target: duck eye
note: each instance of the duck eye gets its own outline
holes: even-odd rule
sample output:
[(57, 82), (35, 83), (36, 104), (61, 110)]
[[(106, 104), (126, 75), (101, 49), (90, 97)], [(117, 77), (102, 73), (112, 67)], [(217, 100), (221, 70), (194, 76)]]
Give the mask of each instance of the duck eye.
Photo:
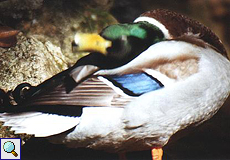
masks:
[[(118, 39), (117, 39), (113, 41), (113, 45), (111, 47), (107, 48), (108, 53), (116, 53), (121, 51), (122, 49), (123, 44), (122, 46), (123, 43), (121, 43), (125, 41), (123, 40), (122, 39), (122, 38)], [(124, 39), (128, 40), (127, 39), (127, 36), (126, 39), (124, 36)]]

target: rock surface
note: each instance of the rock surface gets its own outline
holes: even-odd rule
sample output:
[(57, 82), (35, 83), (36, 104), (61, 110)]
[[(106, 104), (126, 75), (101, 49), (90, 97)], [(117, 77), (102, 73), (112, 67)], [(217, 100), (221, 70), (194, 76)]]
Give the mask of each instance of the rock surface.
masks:
[(65, 69), (67, 69), (67, 63), (63, 54), (62, 53), (60, 48), (54, 45), (48, 41), (44, 43), (41, 42), (34, 37), (28, 38), (19, 33), (18, 37), (18, 41), (16, 47), (6, 48), (0, 48), (0, 88), (6, 91), (14, 89), (18, 84), (25, 82), (29, 83), (34, 86), (38, 85), (45, 80)]

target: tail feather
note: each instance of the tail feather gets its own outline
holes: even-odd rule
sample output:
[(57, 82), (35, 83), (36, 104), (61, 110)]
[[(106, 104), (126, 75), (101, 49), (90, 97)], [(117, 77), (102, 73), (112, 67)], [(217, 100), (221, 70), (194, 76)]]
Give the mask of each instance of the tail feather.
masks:
[(15, 131), (16, 134), (21, 133), (23, 133), (35, 135), (35, 137), (45, 137), (61, 133), (70, 129), (78, 125), (80, 117), (73, 117), (58, 115), (39, 112), (27, 112), (25, 113), (18, 113), (14, 114), (10, 113), (4, 113), (0, 114), (0, 121), (4, 122), (4, 126), (10, 126), (11, 130)]

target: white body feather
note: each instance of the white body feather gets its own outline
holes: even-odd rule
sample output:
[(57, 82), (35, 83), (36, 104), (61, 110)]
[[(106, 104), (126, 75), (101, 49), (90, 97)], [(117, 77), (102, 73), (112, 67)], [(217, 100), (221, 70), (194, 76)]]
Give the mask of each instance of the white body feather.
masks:
[[(128, 148), (131, 150), (147, 149), (154, 146), (164, 146), (172, 135), (178, 131), (192, 124), (198, 124), (212, 117), (219, 109), (229, 95), (230, 87), (230, 65), (229, 61), (214, 50), (210, 48), (202, 48), (183, 42), (163, 42), (149, 48), (144, 57), (144, 53), (128, 64), (112, 71), (113, 73), (120, 72), (127, 67), (136, 65), (146, 56), (145, 61), (158, 58), (164, 56), (170, 55), (172, 58), (183, 54), (186, 55), (194, 54), (200, 57), (199, 66), (199, 72), (184, 80), (177, 82), (162, 89), (145, 94), (133, 101), (128, 105), (121, 109), (107, 108), (97, 108), (87, 109), (89, 112), (84, 113), (80, 122), (74, 131), (64, 137), (62, 142), (71, 144), (69, 145), (81, 148), (83, 143), (85, 147), (90, 147), (92, 148), (117, 150), (121, 151)], [(91, 122), (97, 126), (87, 125), (86, 126), (84, 121)], [(112, 112), (113, 114), (105, 118), (103, 122), (99, 120)], [(107, 71), (100, 71), (98, 74), (106, 73)], [(100, 110), (102, 110), (105, 109), (104, 115)], [(94, 134), (102, 132), (100, 131), (103, 130), (103, 134)], [(163, 46), (165, 50), (160, 49)], [(98, 109), (98, 113), (94, 111)], [(106, 128), (103, 127), (105, 124)]]

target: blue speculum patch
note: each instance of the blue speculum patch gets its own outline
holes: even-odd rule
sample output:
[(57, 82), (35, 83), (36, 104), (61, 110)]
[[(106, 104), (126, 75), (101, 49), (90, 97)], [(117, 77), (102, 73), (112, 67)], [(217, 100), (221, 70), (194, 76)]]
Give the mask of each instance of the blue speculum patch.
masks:
[(155, 78), (145, 73), (136, 73), (138, 74), (134, 74), (118, 75), (107, 76), (104, 78), (106, 78), (110, 81), (116, 86), (120, 88), (127, 94), (133, 96), (138, 96), (145, 93), (157, 90), (163, 87), (163, 84)]

